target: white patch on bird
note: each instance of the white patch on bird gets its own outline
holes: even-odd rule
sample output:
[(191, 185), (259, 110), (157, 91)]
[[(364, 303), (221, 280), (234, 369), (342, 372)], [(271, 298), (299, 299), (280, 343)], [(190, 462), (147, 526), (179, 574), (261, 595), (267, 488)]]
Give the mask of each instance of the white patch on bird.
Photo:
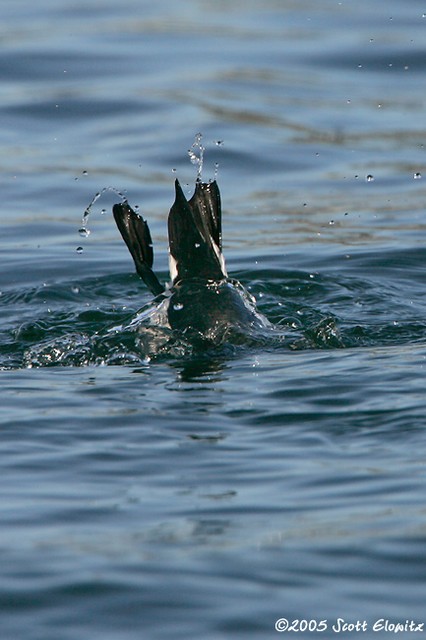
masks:
[(219, 262), (222, 272), (225, 277), (229, 277), (228, 276), (225, 264), (225, 259), (223, 254), (220, 250), (218, 245), (211, 238), (211, 243)]
[(172, 284), (173, 283), (178, 274), (177, 267), (177, 262), (169, 250), (169, 268), (171, 280)]

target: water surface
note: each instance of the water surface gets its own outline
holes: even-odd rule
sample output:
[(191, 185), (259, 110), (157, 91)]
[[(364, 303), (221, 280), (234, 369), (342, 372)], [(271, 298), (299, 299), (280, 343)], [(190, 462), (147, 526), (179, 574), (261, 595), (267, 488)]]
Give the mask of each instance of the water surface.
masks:
[[(365, 637), (388, 636), (372, 630), (376, 620), (424, 622), (425, 490), (425, 237), (425, 8), (421, 2), (278, 1), (248, 2), (82, 2), (19, 1), (5, 8), (0, 26), (2, 215), (0, 219), (1, 393), (1, 533), (0, 612), (2, 638), (28, 640), (132, 639), (274, 637), (277, 618), (327, 620), (329, 630), (338, 617), (368, 622)], [(213, 178), (216, 162), (224, 209), (224, 246), (229, 272), (251, 290), (261, 310), (282, 331), (285, 339), (205, 353), (166, 351), (148, 361), (127, 334), (103, 341), (104, 331), (132, 317), (151, 297), (136, 276), (109, 211), (118, 197), (109, 190), (93, 205), (87, 239), (77, 235), (83, 212), (95, 194), (108, 185), (122, 192), (150, 220), (160, 280), (167, 281), (166, 219), (176, 176), (191, 194), (196, 174), (186, 152), (200, 130), (206, 147), (203, 179)]]

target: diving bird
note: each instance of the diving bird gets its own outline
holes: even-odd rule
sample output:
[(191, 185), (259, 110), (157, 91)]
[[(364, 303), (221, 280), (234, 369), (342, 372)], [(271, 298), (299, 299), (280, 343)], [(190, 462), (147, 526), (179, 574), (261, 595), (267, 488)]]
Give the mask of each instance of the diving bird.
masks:
[(257, 311), (254, 299), (238, 281), (228, 276), (222, 251), (222, 220), (220, 192), (216, 180), (206, 183), (197, 179), (193, 196), (187, 200), (177, 179), (175, 183), (175, 199), (168, 216), (169, 260), (171, 283), (167, 288), (162, 285), (152, 269), (154, 257), (151, 235), (147, 222), (129, 206), (127, 200), (113, 206), (113, 215), (118, 228), (131, 254), (137, 272), (160, 305), (166, 305), (166, 321), (171, 329), (181, 332), (191, 341), (213, 344), (220, 344), (228, 340), (234, 341), (270, 327), (268, 320)]

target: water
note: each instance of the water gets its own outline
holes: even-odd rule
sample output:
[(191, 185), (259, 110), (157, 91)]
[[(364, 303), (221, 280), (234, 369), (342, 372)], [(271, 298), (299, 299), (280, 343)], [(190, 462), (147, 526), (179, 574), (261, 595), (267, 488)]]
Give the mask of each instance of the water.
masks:
[[(0, 615), (2, 640), (249, 638), (277, 637), (277, 619), (326, 621), (327, 632), (301, 631), (298, 637), (334, 637), (337, 618), (368, 628), (344, 636), (393, 637), (391, 624), (424, 620), (425, 552), (425, 262), (425, 7), (418, 0), (377, 2), (271, 0), (229, 3), (188, 0), (181, 2), (90, 1), (83, 4), (21, 0), (3, 8), (0, 30), (2, 191), (0, 296), (1, 454), (1, 526)], [(110, 213), (112, 204), (125, 198), (149, 220), (155, 248), (155, 268), (162, 282), (167, 280), (166, 218), (177, 176), (189, 197), (201, 164), (191, 164), (187, 152), (199, 131), (203, 134), (202, 178), (218, 178), (224, 208), (223, 237), (228, 271), (248, 288), (283, 338), (191, 354), (183, 343), (167, 343), (150, 359), (131, 331), (107, 333), (111, 327), (126, 326), (152, 298), (137, 277)], [(87, 206), (100, 193), (90, 210), (90, 226), (80, 224)], [(422, 635), (402, 630), (400, 639)]]
[(194, 142), (188, 152), (191, 163), (197, 166), (197, 179), (200, 180), (202, 179), (202, 173), (204, 158), (204, 154), (205, 148), (202, 143), (202, 134), (198, 133), (195, 138)]

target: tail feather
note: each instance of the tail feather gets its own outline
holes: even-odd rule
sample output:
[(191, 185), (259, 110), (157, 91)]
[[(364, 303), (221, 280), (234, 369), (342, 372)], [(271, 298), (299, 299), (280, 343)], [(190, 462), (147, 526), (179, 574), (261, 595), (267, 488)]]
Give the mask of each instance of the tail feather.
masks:
[(193, 213), (195, 223), (199, 228), (203, 228), (212, 239), (220, 251), (222, 250), (222, 232), (221, 209), (221, 200), (217, 182), (205, 183), (198, 181), (193, 195), (188, 203)]
[(221, 207), (220, 194), (216, 181), (208, 183), (197, 182), (194, 194), (188, 202), (177, 179), (175, 185), (176, 192), (175, 201), (170, 210), (168, 222), (169, 244), (172, 280), (176, 282), (188, 278), (200, 278), (208, 280), (220, 280), (226, 277), (226, 272), (224, 260), (222, 253), (221, 226)]

